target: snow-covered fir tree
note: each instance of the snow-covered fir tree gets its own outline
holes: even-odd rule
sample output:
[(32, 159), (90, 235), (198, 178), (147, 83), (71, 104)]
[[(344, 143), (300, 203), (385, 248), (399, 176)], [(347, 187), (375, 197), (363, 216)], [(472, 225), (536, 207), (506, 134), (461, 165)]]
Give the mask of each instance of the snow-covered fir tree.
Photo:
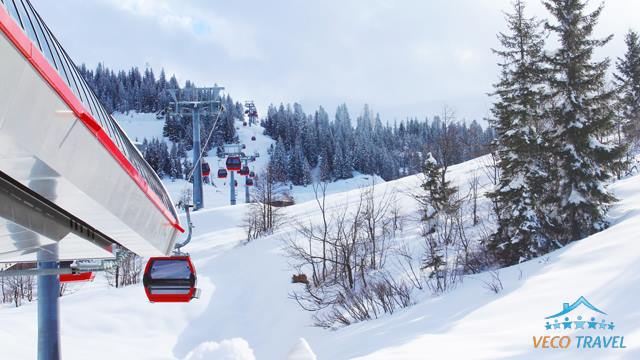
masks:
[(586, 0), (549, 0), (543, 2), (555, 21), (546, 22), (546, 27), (558, 37), (559, 48), (549, 56), (548, 61), (551, 71), (548, 84), (552, 100), (548, 115), (555, 128), (551, 141), (552, 153), (558, 170), (549, 174), (548, 184), (558, 184), (551, 199), (556, 211), (549, 214), (555, 218), (555, 239), (560, 245), (582, 238), (606, 227), (606, 210), (615, 199), (603, 185), (611, 176), (611, 167), (625, 150), (609, 142), (606, 136), (612, 128), (613, 111), (610, 105), (615, 92), (605, 88), (606, 74), (609, 64), (609, 59), (599, 61), (593, 60), (594, 50), (605, 45), (612, 38), (594, 39), (592, 35), (602, 10), (602, 5), (591, 13), (586, 13)]
[(288, 172), (289, 168), (288, 163), (288, 158), (284, 143), (282, 139), (280, 138), (273, 149), (269, 163), (268, 167), (272, 178), (274, 182), (278, 182), (285, 183), (288, 179)]
[(418, 195), (418, 199), (422, 207), (422, 217), (421, 219), (427, 228), (427, 233), (435, 232), (435, 220), (438, 215), (442, 213), (453, 214), (459, 209), (458, 203), (453, 197), (457, 190), (446, 178), (446, 173), (443, 168), (432, 155), (428, 153), (425, 160), (422, 174), (424, 179), (421, 185), (422, 193)]
[(640, 140), (640, 38), (637, 32), (630, 30), (625, 37), (626, 51), (623, 57), (619, 58), (616, 63), (616, 71), (615, 78), (620, 90), (618, 103), (620, 122), (622, 126), (620, 130), (626, 135), (625, 137), (633, 142), (635, 146), (632, 150), (637, 151)]
[(421, 206), (422, 218), (422, 235), (425, 241), (424, 252), (421, 262), (421, 269), (427, 271), (432, 282), (433, 290), (437, 292), (444, 291), (450, 278), (451, 266), (450, 262), (449, 249), (454, 243), (454, 227), (461, 204), (457, 196), (457, 188), (453, 187), (446, 178), (446, 171), (429, 152), (423, 164), (423, 182), (421, 186), (422, 192), (415, 196)]
[(497, 36), (503, 48), (494, 51), (500, 58), (501, 76), (499, 82), (494, 85), (496, 100), (492, 109), (492, 124), (496, 132), (496, 151), (499, 158), (500, 179), (497, 188), (489, 195), (496, 200), (498, 228), (489, 241), (488, 247), (493, 252), (500, 263), (508, 265), (548, 252), (549, 242), (542, 228), (546, 221), (541, 199), (544, 192), (545, 177), (548, 167), (547, 156), (544, 151), (547, 144), (542, 125), (545, 100), (543, 55), (544, 35), (540, 28), (541, 22), (535, 18), (526, 18), (524, 0), (515, 0), (513, 12), (506, 15), (508, 31)]

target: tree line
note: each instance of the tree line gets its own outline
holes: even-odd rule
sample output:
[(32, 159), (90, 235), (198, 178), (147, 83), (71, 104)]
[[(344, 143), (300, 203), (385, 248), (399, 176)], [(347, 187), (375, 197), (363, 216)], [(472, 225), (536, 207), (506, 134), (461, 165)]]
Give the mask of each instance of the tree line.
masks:
[[(141, 142), (140, 149), (145, 159), (160, 176), (175, 179), (187, 178), (192, 169), (192, 162), (187, 156), (187, 151), (192, 150), (193, 143), (192, 120), (190, 114), (184, 113), (178, 115), (166, 110), (174, 109), (173, 100), (168, 90), (181, 90), (197, 87), (193, 81), (186, 80), (185, 85), (181, 87), (174, 74), (168, 80), (163, 68), (157, 79), (152, 68), (147, 68), (142, 72), (135, 66), (127, 71), (121, 70), (116, 72), (99, 63), (94, 70), (90, 70), (83, 64), (78, 68), (81, 74), (106, 108), (110, 113), (135, 111), (145, 113), (157, 113), (159, 118), (164, 119), (163, 136), (169, 140), (169, 144), (163, 139), (153, 138), (135, 139)], [(204, 151), (206, 152), (223, 144), (238, 142), (234, 121), (243, 117), (243, 105), (234, 101), (229, 94), (221, 98), (222, 107), (226, 110), (220, 113), (208, 113), (201, 115), (201, 144), (205, 144), (206, 139), (215, 123), (212, 136)]]
[[(174, 74), (168, 80), (163, 68), (157, 78), (152, 68), (148, 67), (142, 71), (137, 67), (133, 67), (126, 71), (122, 70), (114, 71), (99, 62), (94, 71), (88, 68), (83, 63), (78, 69), (82, 76), (98, 97), (109, 113), (133, 111), (149, 113), (159, 111), (167, 107), (172, 98), (165, 90), (170, 89), (176, 89), (181, 88)], [(194, 87), (193, 83), (187, 79), (184, 87)]]
[(332, 121), (322, 106), (312, 114), (306, 114), (299, 104), (276, 107), (271, 105), (261, 123), (265, 129), (265, 133), (277, 141), (271, 152), (270, 166), (275, 180), (281, 182), (290, 182), (296, 185), (308, 185), (315, 178), (321, 181), (329, 181), (351, 178), (354, 171), (366, 174), (377, 174), (385, 180), (391, 180), (420, 172), (426, 154), (433, 153), (439, 160), (452, 164), (459, 163), (487, 153), (494, 134), (491, 128), (485, 129), (475, 120), (468, 124), (464, 121), (457, 121), (452, 112), (429, 119), (420, 120), (413, 118), (394, 123), (385, 122), (366, 105), (354, 123), (345, 104), (338, 106)]

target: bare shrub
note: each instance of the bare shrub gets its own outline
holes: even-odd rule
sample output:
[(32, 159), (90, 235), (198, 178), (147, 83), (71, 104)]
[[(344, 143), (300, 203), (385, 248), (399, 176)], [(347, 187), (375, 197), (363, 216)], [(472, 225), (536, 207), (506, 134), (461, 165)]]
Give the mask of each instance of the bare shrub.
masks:
[(286, 250), (294, 268), (311, 275), (303, 289), (294, 291), (290, 295), (303, 309), (314, 312), (316, 326), (331, 327), (376, 318), (385, 313), (392, 313), (397, 309), (411, 305), (412, 283), (395, 279), (384, 269), (387, 256), (392, 244), (394, 230), (400, 222), (399, 212), (393, 212), (391, 204), (395, 203), (395, 194), (385, 192), (377, 197), (373, 186), (361, 189), (360, 196), (356, 203), (345, 205), (330, 214), (325, 204), (326, 184), (317, 184), (313, 186), (316, 193), (316, 201), (321, 215), (316, 222), (311, 221), (296, 224), (297, 236), (287, 241)]
[(143, 259), (139, 256), (129, 250), (122, 247), (116, 247), (116, 261), (113, 267), (106, 271), (106, 277), (109, 285), (116, 287), (116, 288), (135, 284), (139, 283), (144, 269)]
[(484, 285), (485, 288), (491, 291), (496, 294), (500, 293), (503, 289), (503, 286), (502, 282), (500, 278), (500, 274), (498, 270), (494, 270), (489, 272), (490, 276), (491, 276), (490, 280), (486, 281), (483, 281)]
[(269, 168), (254, 179), (254, 186), (252, 190), (252, 202), (244, 219), (244, 225), (247, 235), (247, 242), (262, 236), (270, 234), (280, 225), (283, 219), (281, 207), (275, 205), (284, 197), (288, 196), (286, 187), (282, 184), (274, 181)]
[[(0, 276), (0, 289), (2, 293), (2, 303), (11, 303), (16, 307), (20, 307), (25, 300), (29, 302), (33, 301), (36, 295), (35, 291), (36, 281), (35, 276), (12, 276), (6, 277)], [(32, 268), (33, 264), (8, 264), (4, 269), (9, 269), (22, 270)]]

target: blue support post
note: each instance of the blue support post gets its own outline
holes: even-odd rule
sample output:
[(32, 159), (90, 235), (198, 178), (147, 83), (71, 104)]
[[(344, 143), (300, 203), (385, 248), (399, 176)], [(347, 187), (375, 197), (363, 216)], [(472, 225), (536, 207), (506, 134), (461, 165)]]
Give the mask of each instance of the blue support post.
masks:
[[(250, 203), (250, 198), (249, 187), (246, 183), (246, 181), (248, 177), (248, 174), (246, 178), (245, 176), (245, 185), (244, 183), (245, 189), (245, 203)], [(247, 166), (248, 166), (248, 162), (246, 159), (244, 165)]]
[(193, 161), (194, 165), (193, 180), (193, 188), (194, 210), (198, 210), (204, 207), (203, 194), (202, 171), (200, 152), (202, 151), (200, 141), (200, 110), (196, 104), (192, 110), (193, 134)]
[[(58, 275), (37, 275), (37, 282), (38, 312), (38, 360), (60, 360), (59, 314), (59, 299), (60, 285)], [(56, 243), (38, 251), (37, 256), (37, 265), (39, 270), (48, 269), (55, 269), (59, 268), (58, 255), (58, 244)]]
[(235, 182), (234, 175), (235, 171), (230, 171), (230, 205), (236, 205), (236, 199), (235, 186)]

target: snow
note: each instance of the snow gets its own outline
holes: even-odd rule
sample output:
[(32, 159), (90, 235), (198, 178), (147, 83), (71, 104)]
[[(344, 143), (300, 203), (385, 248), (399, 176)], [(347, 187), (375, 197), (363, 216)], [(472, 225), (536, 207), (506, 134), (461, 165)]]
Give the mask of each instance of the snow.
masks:
[[(244, 151), (247, 155), (259, 154), (255, 162), (249, 164), (250, 169), (259, 175), (267, 166), (269, 160), (268, 149), (277, 142), (264, 134), (264, 128), (258, 125), (248, 126), (243, 126), (241, 121), (236, 121), (236, 128), (240, 143), (247, 145)], [(230, 205), (230, 177), (223, 179), (216, 178), (217, 169), (224, 166), (224, 161), (213, 154), (204, 158), (211, 165), (211, 184), (204, 184), (203, 191), (205, 204), (205, 208), (213, 208)], [(327, 189), (327, 194), (337, 193), (360, 188), (384, 182), (379, 176), (362, 174), (355, 172), (353, 178), (330, 183)], [(163, 184), (174, 200), (180, 199), (183, 192), (192, 189), (192, 184), (184, 180), (174, 180), (164, 179)], [(315, 195), (312, 186), (293, 186), (289, 192), (297, 203), (313, 200)], [(245, 204), (245, 193), (244, 178), (235, 173), (235, 178), (238, 182), (236, 193), (237, 204)], [(254, 136), (256, 140), (251, 140)]]
[(202, 343), (198, 346), (186, 356), (185, 360), (254, 360), (256, 359), (252, 350), (244, 339), (238, 338), (234, 338), (229, 340), (224, 340), (220, 342), (211, 341)]
[(432, 164), (437, 165), (437, 161), (436, 160), (432, 155), (431, 153), (428, 153), (427, 157), (425, 161)]
[(114, 113), (113, 116), (131, 140), (141, 143), (144, 138), (150, 139), (155, 138), (162, 139), (163, 137), (164, 118), (160, 119), (157, 119), (155, 113), (138, 113), (133, 111), (126, 113)]
[(316, 360), (317, 358), (307, 342), (304, 338), (300, 338), (298, 343), (292, 348), (287, 357), (287, 360)]
[[(426, 292), (418, 294), (416, 305), (377, 319), (334, 330), (313, 327), (310, 313), (303, 311), (288, 295), (300, 285), (289, 282), (293, 271), (283, 251), (283, 240), (295, 233), (294, 221), (318, 221), (318, 211), (310, 188), (294, 188), (297, 204), (284, 209), (288, 220), (275, 234), (244, 245), (245, 233), (241, 226), (247, 205), (228, 206), (224, 188), (208, 186), (205, 193), (206, 208), (193, 214), (195, 234), (188, 248), (198, 272), (198, 287), (202, 289), (202, 297), (187, 304), (148, 304), (141, 285), (116, 289), (108, 286), (100, 274), (94, 283), (80, 285), (74, 292), (61, 298), (62, 353), (65, 359), (191, 359), (420, 359), (424, 358), (473, 359), (601, 358), (640, 359), (640, 315), (637, 304), (640, 288), (637, 266), (640, 261), (640, 245), (636, 239), (640, 229), (640, 174), (618, 181), (609, 187), (620, 201), (610, 210), (611, 226), (605, 230), (545, 256), (497, 272), (504, 289), (496, 294), (486, 287), (497, 274), (485, 273), (466, 276), (455, 289), (437, 297)], [(558, 312), (563, 303), (576, 301), (581, 295), (606, 313), (616, 324), (615, 335), (625, 336), (626, 349), (578, 350), (534, 349), (532, 337), (551, 334), (544, 329), (545, 317)], [(37, 334), (36, 303), (28, 303), (18, 308), (0, 307), (0, 359), (35, 359)], [(358, 199), (359, 187), (372, 181), (371, 177), (359, 175), (353, 179), (328, 185), (327, 208), (339, 211), (344, 202)], [(398, 192), (397, 203), (405, 215), (415, 214), (417, 206), (409, 194), (419, 185), (419, 177), (412, 176), (376, 185), (376, 194), (394, 190)], [(488, 159), (479, 158), (449, 168), (449, 178), (466, 195), (472, 176), (480, 176), (481, 191), (490, 189), (481, 167)], [(240, 127), (241, 139), (257, 134), (256, 144), (247, 143), (249, 150), (259, 150), (263, 156), (255, 167), (266, 165), (266, 149), (271, 142), (258, 127)], [(417, 225), (409, 221), (403, 237), (413, 247), (420, 247)], [(167, 183), (170, 192), (179, 193), (185, 183)], [(488, 217), (487, 200), (480, 198), (481, 217)]]

